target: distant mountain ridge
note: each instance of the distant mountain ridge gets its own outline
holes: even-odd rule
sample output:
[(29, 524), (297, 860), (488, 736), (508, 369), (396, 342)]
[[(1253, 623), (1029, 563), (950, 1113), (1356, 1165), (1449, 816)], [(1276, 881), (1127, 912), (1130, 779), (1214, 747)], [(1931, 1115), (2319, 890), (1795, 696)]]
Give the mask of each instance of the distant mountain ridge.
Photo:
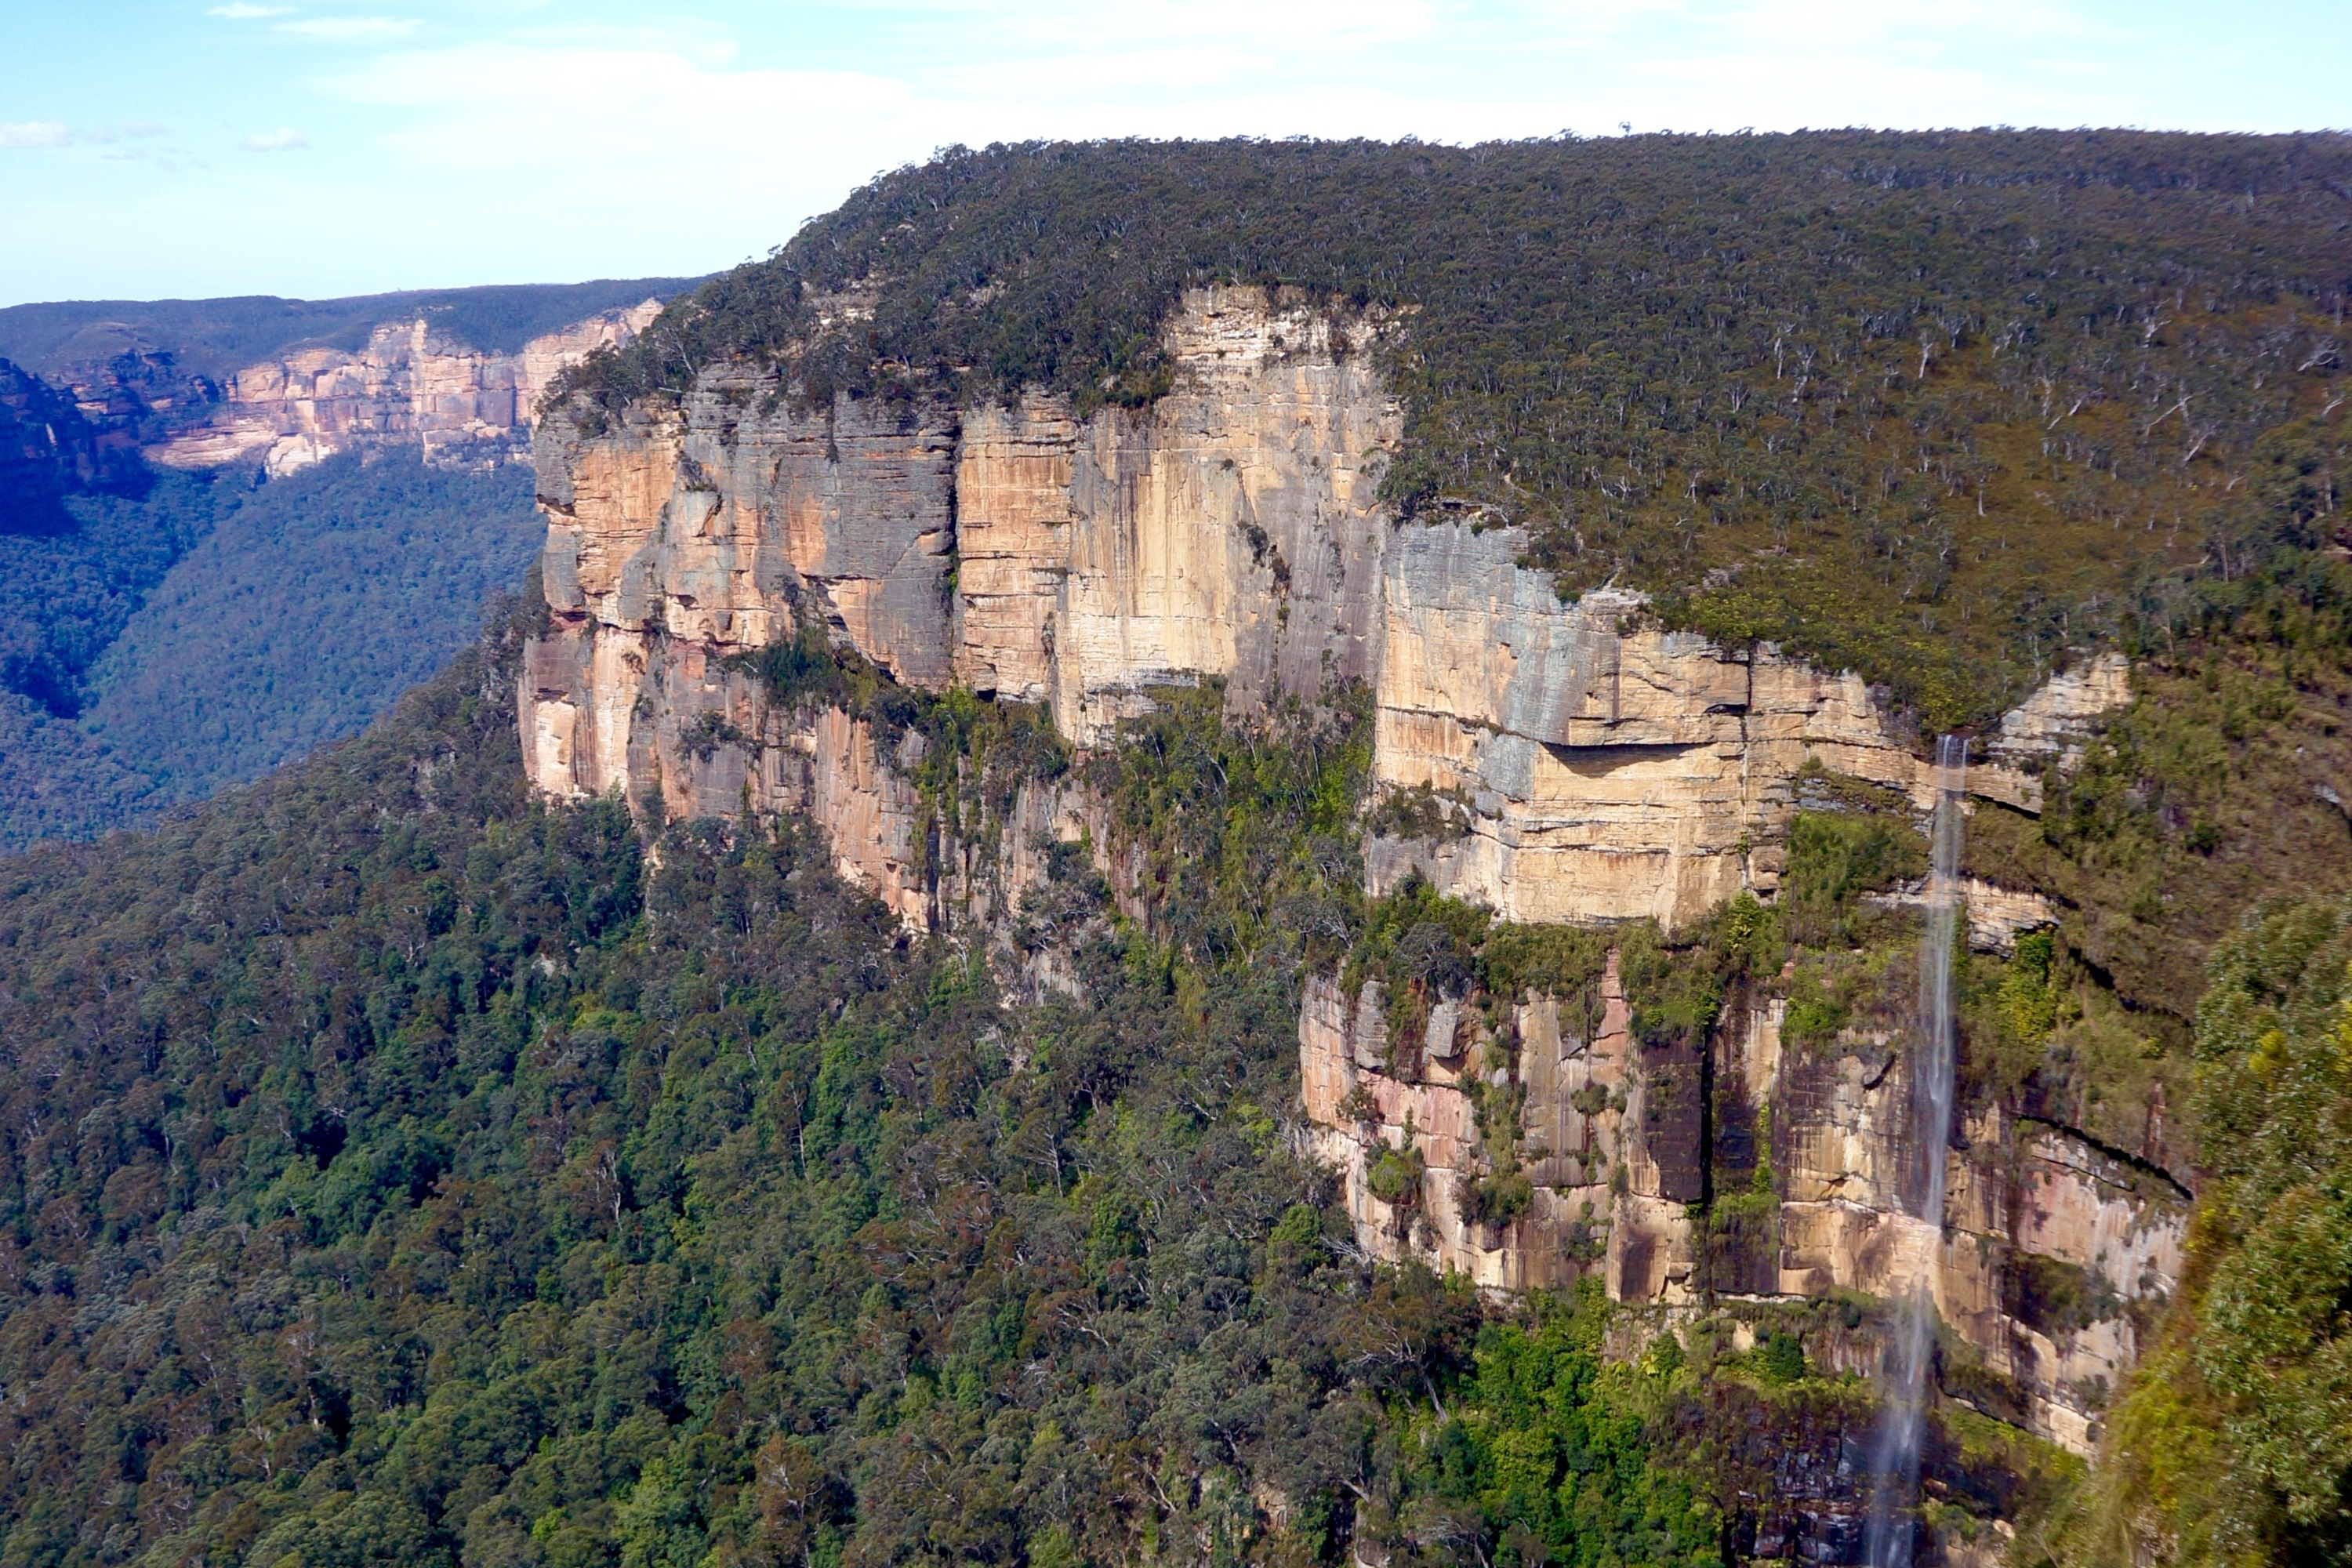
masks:
[(168, 351), (182, 372), (217, 380), (262, 359), (304, 345), (357, 351), (383, 322), (425, 317), (446, 335), (484, 353), (516, 353), (528, 340), (605, 310), (636, 303), (650, 295), (667, 299), (693, 287), (700, 279), (663, 277), (541, 285), (503, 285), (404, 291), (314, 300), (260, 295), (199, 300), (58, 301), (28, 303), (0, 309), (0, 357), (47, 379), (70, 379), (74, 374), (104, 367), (125, 353)]
[[(165, 468), (205, 469), (252, 463), (281, 475), (347, 450), (416, 444), (436, 465), (482, 468), (524, 457), (533, 407), (547, 381), (595, 348), (622, 345), (691, 279), (646, 279), (576, 284), (410, 291), (319, 302), (259, 296), (213, 300), (31, 303), (0, 310), (0, 366), (51, 387), (54, 396), (12, 400), (52, 405), (42, 439), (7, 440), (37, 469), (53, 449), (137, 448)], [(9, 490), (50, 495), (61, 481), (52, 474), (29, 486), (12, 476)]]

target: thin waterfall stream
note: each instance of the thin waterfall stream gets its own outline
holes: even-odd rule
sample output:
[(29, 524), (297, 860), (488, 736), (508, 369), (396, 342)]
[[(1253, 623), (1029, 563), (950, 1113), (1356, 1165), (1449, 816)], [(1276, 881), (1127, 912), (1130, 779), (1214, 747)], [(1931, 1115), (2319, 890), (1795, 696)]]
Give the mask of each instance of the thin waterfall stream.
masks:
[(1931, 869), (1927, 889), (1927, 918), (1919, 957), (1918, 1030), (1909, 1071), (1908, 1127), (1924, 1168), (1916, 1187), (1904, 1255), (1911, 1276), (1897, 1306), (1895, 1335), (1888, 1350), (1883, 1414), (1874, 1447), (1866, 1552), (1871, 1568), (1910, 1568), (1913, 1560), (1921, 1447), (1937, 1321), (1932, 1283), (1940, 1244), (1953, 1089), (1955, 1031), (1952, 1005), (1952, 954), (1958, 913), (1967, 739), (1947, 734), (1937, 743), (1938, 792), (1931, 830)]

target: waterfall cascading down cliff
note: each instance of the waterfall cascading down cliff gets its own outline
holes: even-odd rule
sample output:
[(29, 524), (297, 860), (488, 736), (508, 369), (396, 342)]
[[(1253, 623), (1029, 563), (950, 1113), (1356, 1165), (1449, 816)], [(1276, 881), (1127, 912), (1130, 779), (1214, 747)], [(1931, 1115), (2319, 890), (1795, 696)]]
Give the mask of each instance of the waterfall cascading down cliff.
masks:
[[(982, 946), (1013, 994), (1069, 985), (1070, 963), (1013, 940), (1015, 918), (1061, 846), (1089, 845), (1117, 899), (1133, 894), (1135, 860), (1076, 771), (1024, 783), (991, 819), (939, 820), (915, 784), (926, 744), (834, 705), (773, 698), (750, 660), (775, 641), (818, 630), (908, 687), (1035, 704), (1075, 749), (1108, 748), (1171, 687), (1218, 681), (1235, 714), (1353, 682), (1370, 689), (1374, 803), (1404, 791), (1445, 809), (1443, 826), (1366, 840), (1366, 891), (1384, 897), (1414, 875), (1508, 921), (1691, 925), (1740, 892), (1773, 899), (1802, 780), (1815, 768), (1874, 784), (1924, 812), (1949, 784), (1857, 677), (1663, 626), (1641, 595), (1606, 590), (1563, 601), (1548, 574), (1523, 564), (1526, 532), (1458, 516), (1398, 521), (1378, 492), (1403, 422), (1370, 353), (1384, 326), (1251, 289), (1192, 291), (1165, 327), (1174, 386), (1148, 408), (1076, 409), (1034, 389), (1005, 404), (796, 402), (771, 366), (717, 363), (681, 398), (590, 418), (552, 407), (536, 435), (550, 624), (527, 658), (518, 717), (530, 779), (554, 799), (613, 794), (667, 817), (806, 816), (848, 879), (872, 889), (905, 923)], [(2052, 1337), (2006, 1310), (2001, 1260), (2031, 1253), (2096, 1275), (2121, 1302), (2170, 1290), (2179, 1273), (2183, 1214), (2092, 1143), (1988, 1107), (1952, 1176), (1952, 1245), (1911, 1259), (1917, 1137), (1878, 1037), (1781, 1048), (1780, 1001), (1759, 993), (1678, 1055), (1638, 1039), (1613, 966), (1591, 1010), (1532, 992), (1489, 1011), (1445, 1000), (1413, 1039), (1389, 1042), (1377, 981), (1343, 995), (1339, 972), (1306, 976), (1299, 1027), (1305, 1146), (1335, 1172), (1361, 1246), (1504, 1289), (1553, 1289), (1594, 1273), (1615, 1300), (1685, 1313), (1717, 1298), (1801, 1300), (1854, 1290), (1890, 1299), (1931, 1268), (1943, 1322), (2018, 1392), (2021, 1420), (2083, 1454), (2095, 1446), (2094, 1389), (2116, 1384), (2137, 1350), (2129, 1312)], [(2129, 694), (2126, 663), (2112, 653), (2078, 661), (2005, 719), (1990, 759), (1960, 780), (1974, 799), (2038, 812), (2042, 777)], [(1706, 1192), (1708, 1083), (1719, 1124), (1764, 1131), (1776, 1201), (1762, 1231), (1703, 1260), (1692, 1215)], [(1457, 1198), (1481, 1173), (1472, 1078), (1496, 1074), (1522, 1097), (1531, 1205), (1502, 1226), (1468, 1221)], [(1998, 951), (2057, 913), (2033, 895), (1969, 884), (1972, 944)], [(1425, 1163), (1424, 1192), (1399, 1206), (1371, 1190), (1370, 1161), (1408, 1140)]]
[(1931, 828), (1931, 867), (1920, 952), (1917, 1028), (1908, 1071), (1909, 1114), (1919, 1164), (1913, 1247), (1905, 1249), (1917, 1263), (1896, 1304), (1897, 1328), (1889, 1348), (1885, 1403), (1874, 1447), (1866, 1552), (1871, 1568), (1909, 1568), (1913, 1556), (1921, 1446), (1938, 1319), (1934, 1275), (1941, 1239), (1953, 1091), (1956, 1036), (1952, 1002), (1952, 959), (1959, 902), (1959, 868), (1967, 741), (1947, 734), (1938, 747), (1939, 794)]

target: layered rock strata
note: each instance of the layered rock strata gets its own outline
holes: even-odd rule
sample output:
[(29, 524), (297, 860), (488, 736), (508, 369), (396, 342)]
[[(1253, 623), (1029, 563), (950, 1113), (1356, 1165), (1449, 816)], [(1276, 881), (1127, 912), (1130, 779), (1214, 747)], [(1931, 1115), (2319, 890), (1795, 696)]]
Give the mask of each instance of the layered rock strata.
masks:
[[(1451, 525), (1395, 531), (1384, 575), (1375, 757), (1376, 784), (1448, 797), (1445, 831), (1428, 838), (1376, 841), (1368, 851), (1373, 890), (1385, 892), (1413, 873), (1514, 921), (1541, 921), (1654, 918), (1669, 928), (1689, 921), (1745, 888), (1769, 894), (1778, 885), (1778, 843), (1793, 811), (1796, 778), (1810, 764), (1888, 785), (1927, 805), (1934, 784), (1856, 676), (1828, 677), (1769, 647), (1728, 650), (1697, 635), (1659, 629), (1638, 595), (1601, 591), (1563, 606), (1546, 574), (1516, 564), (1526, 541), (1516, 530)], [(2037, 778), (1995, 766), (1969, 770), (1973, 794), (2030, 811), (2040, 807)]]
[[(822, 409), (798, 405), (770, 378), (740, 366), (714, 370), (677, 408), (635, 412), (594, 433), (552, 419), (539, 438), (541, 500), (551, 522), (543, 574), (556, 630), (534, 651), (523, 700), (526, 757), (541, 789), (564, 797), (617, 790), (675, 813), (793, 807), (770, 753), (810, 747), (762, 727), (751, 682), (713, 673), (809, 624), (908, 685), (936, 690), (955, 682), (990, 697), (1044, 704), (1062, 734), (1086, 746), (1110, 742), (1120, 721), (1149, 710), (1154, 689), (1221, 679), (1235, 704), (1320, 695), (1337, 681), (1370, 682), (1377, 673), (1383, 560), (1392, 530), (1374, 490), (1402, 420), (1362, 352), (1375, 327), (1357, 322), (1354, 344), (1326, 318), (1242, 289), (1194, 293), (1169, 327), (1177, 387), (1145, 412), (1109, 408), (1081, 421), (1061, 398), (1032, 395), (1012, 407), (891, 406), (842, 396)], [(904, 864), (885, 869), (843, 832), (838, 863), (919, 925), (950, 917), (934, 900), (912, 897)]]
[(147, 448), (150, 460), (186, 469), (251, 462), (279, 477), (343, 451), (412, 445), (439, 467), (485, 468), (527, 457), (536, 408), (560, 373), (600, 347), (625, 344), (658, 313), (659, 302), (650, 300), (626, 310), (608, 311), (532, 340), (514, 353), (485, 353), (449, 340), (425, 319), (380, 325), (357, 353), (325, 347), (301, 348), (230, 376), (201, 424), (179, 430)]
[[(536, 785), (558, 798), (613, 792), (666, 816), (810, 815), (840, 868), (916, 928), (1002, 932), (1033, 890), (1051, 844), (1110, 840), (1068, 785), (1024, 788), (1003, 825), (945, 824), (915, 786), (923, 740), (817, 698), (781, 700), (751, 668), (763, 648), (817, 631), (907, 686), (1038, 705), (1076, 746), (1104, 747), (1166, 687), (1219, 681), (1236, 710), (1360, 682), (1374, 706), (1373, 781), (1390, 832), (1366, 847), (1371, 891), (1416, 875), (1517, 921), (1694, 921), (1743, 889), (1770, 898), (1801, 780), (1820, 767), (1932, 803), (1933, 776), (1859, 679), (1659, 626), (1640, 596), (1600, 591), (1565, 604), (1512, 529), (1392, 521), (1377, 485), (1402, 422), (1369, 357), (1381, 323), (1335, 321), (1248, 289), (1189, 294), (1166, 328), (1174, 388), (1147, 409), (1077, 410), (1042, 392), (1000, 405), (803, 400), (759, 366), (716, 366), (680, 401), (583, 423), (556, 410), (537, 434), (551, 630), (532, 648), (520, 698), (525, 756)], [(1888, 1289), (1908, 1263), (1931, 1267), (1948, 1318), (1995, 1372), (2030, 1392), (2035, 1425), (2080, 1446), (2100, 1384), (2130, 1359), (2130, 1304), (2167, 1291), (2179, 1270), (2179, 1207), (2058, 1129), (1973, 1128), (1940, 1233), (1896, 1218), (1906, 1152), (1894, 1055), (1864, 1040), (1825, 1057), (1780, 1051), (1777, 1014), (1759, 1005), (1683, 1053), (1636, 1045), (1613, 981), (1597, 999), (1517, 998), (1495, 1018), (1442, 1001), (1423, 1038), (1392, 1050), (1376, 993), (1344, 996), (1328, 977), (1307, 989), (1300, 1056), (1312, 1142), (1338, 1171), (1365, 1246), (1457, 1268), (1493, 1288), (1542, 1287), (1597, 1270), (1620, 1300), (1666, 1305), (1728, 1292), (1767, 1297)], [(1969, 771), (1977, 800), (2038, 811), (2041, 780), (2129, 689), (2126, 669), (2096, 661), (2038, 693), (2003, 725), (2001, 761)], [(1477, 1082), (1495, 1073), (1522, 1101), (1531, 1204), (1507, 1226), (1466, 1223), (1464, 1185), (1484, 1174)], [(1742, 1126), (1774, 1194), (1738, 1235), (1700, 1226), (1727, 1131)], [(2043, 1266), (2080, 1271), (2118, 1311), (2053, 1332), (2029, 1321), (2014, 1282)], [(2024, 896), (1972, 887), (1972, 934), (1997, 947), (2051, 913)], [(1030, 956), (1029, 979), (1055, 984), (1051, 960)]]
[[(708, 768), (760, 773), (751, 759), (673, 743), (685, 662), (751, 653), (808, 621), (908, 684), (1045, 704), (1064, 736), (1101, 746), (1162, 687), (1221, 679), (1236, 707), (1361, 681), (1376, 700), (1375, 782), (1381, 793), (1424, 792), (1442, 807), (1439, 831), (1370, 846), (1375, 891), (1414, 873), (1516, 920), (1692, 920), (1743, 888), (1770, 893), (1797, 775), (1812, 763), (1927, 796), (1922, 765), (1859, 679), (1655, 626), (1637, 596), (1602, 592), (1563, 605), (1546, 574), (1518, 566), (1522, 534), (1456, 522), (1398, 527), (1377, 499), (1378, 480), (1402, 424), (1370, 363), (1379, 321), (1341, 322), (1247, 289), (1194, 291), (1166, 329), (1175, 387), (1143, 412), (1109, 407), (1080, 419), (1063, 398), (1031, 393), (1006, 408), (837, 399), (814, 409), (754, 366), (717, 366), (676, 406), (632, 410), (613, 426), (550, 419), (537, 450), (550, 533), (544, 576), (560, 627), (524, 696), (535, 780), (559, 795), (657, 788), (673, 811), (709, 798)], [(2039, 779), (2021, 768), (1978, 767), (1969, 786), (1983, 797), (2036, 810)], [(2026, 739), (2063, 741), (2085, 721), (2079, 700), (2038, 710)]]

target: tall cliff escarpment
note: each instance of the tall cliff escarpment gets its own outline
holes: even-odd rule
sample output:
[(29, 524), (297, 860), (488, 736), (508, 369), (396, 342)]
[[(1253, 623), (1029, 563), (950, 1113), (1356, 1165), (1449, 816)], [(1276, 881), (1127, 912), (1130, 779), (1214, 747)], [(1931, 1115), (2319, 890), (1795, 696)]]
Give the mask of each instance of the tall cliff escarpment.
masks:
[(342, 451), (412, 445), (436, 466), (478, 468), (524, 457), (538, 402), (561, 373), (597, 349), (625, 345), (659, 310), (650, 300), (625, 309), (607, 310), (530, 340), (515, 353), (481, 352), (452, 338), (424, 317), (378, 325), (356, 351), (324, 346), (295, 348), (226, 377), (199, 422), (173, 432), (147, 449), (151, 459), (168, 467), (200, 469), (256, 461), (273, 476), (292, 472)]
[(1243, 707), (1377, 677), (1387, 521), (1374, 492), (1400, 420), (1363, 352), (1313, 312), (1274, 308), (1255, 292), (1195, 294), (1168, 328), (1177, 387), (1143, 411), (1109, 406), (1081, 420), (1063, 399), (1035, 394), (1009, 407), (839, 399), (822, 408), (798, 407), (771, 378), (736, 368), (710, 373), (677, 407), (636, 411), (593, 433), (552, 417), (538, 438), (543, 503), (551, 518), (544, 581), (559, 631), (533, 651), (524, 706), (525, 746), (539, 786), (564, 797), (617, 790), (677, 816), (776, 810), (811, 799), (854, 777), (873, 801), (836, 839), (842, 866), (917, 925), (949, 920), (931, 859), (918, 876), (910, 756), (869, 763), (871, 728), (773, 710), (743, 658), (803, 627), (815, 628), (912, 689), (950, 687), (1045, 707), (1062, 734), (1083, 747), (1108, 743), (1157, 688), (1219, 679)]
[[(1399, 523), (1379, 497), (1403, 422), (1375, 366), (1385, 321), (1337, 317), (1248, 289), (1193, 290), (1164, 325), (1169, 390), (1143, 406), (1078, 410), (1045, 391), (971, 407), (921, 395), (805, 402), (772, 371), (733, 361), (705, 371), (677, 400), (556, 410), (537, 433), (551, 627), (527, 656), (519, 722), (530, 778), (558, 799), (620, 793), (642, 812), (677, 817), (809, 813), (843, 870), (919, 930), (999, 931), (1038, 881), (1045, 845), (1088, 840), (1118, 889), (1123, 871), (1099, 806), (1068, 774), (1024, 782), (986, 826), (940, 808), (943, 767), (925, 732), (829, 688), (779, 682), (777, 655), (821, 640), (892, 689), (1034, 705), (1079, 750), (1108, 748), (1164, 688), (1219, 681), (1236, 712), (1353, 687), (1372, 707), (1367, 891), (1433, 889), (1523, 926), (1642, 921), (1687, 931), (1744, 893), (1771, 900), (1784, 878), (1787, 832), (1811, 779), (1837, 774), (1924, 805), (1929, 785), (1911, 740), (1861, 679), (1662, 626), (1640, 595), (1599, 589), (1566, 603), (1514, 529), (1468, 515)], [(1897, 1217), (1907, 1150), (1899, 1053), (1851, 1029), (1833, 1048), (1783, 1048), (1780, 1000), (1735, 1001), (1706, 1032), (1676, 1041), (1642, 1028), (1612, 958), (1606, 976), (1573, 994), (1440, 994), (1402, 1039), (1376, 980), (1313, 979), (1299, 1024), (1306, 1115), (1368, 1250), (1440, 1262), (1497, 1288), (1550, 1285), (1595, 1272), (1617, 1299), (1670, 1308), (1707, 1299), (1883, 1292), (1926, 1257), (1945, 1316), (2037, 1429), (2085, 1448), (2098, 1399), (2135, 1354), (2131, 1314), (2120, 1309), (2053, 1332), (2022, 1314), (2016, 1280), (2046, 1265), (2123, 1304), (2161, 1299), (2180, 1270), (2181, 1203), (2162, 1179), (2062, 1129), (1990, 1111), (1971, 1129), (1940, 1232)], [(2011, 715), (1969, 787), (1988, 810), (2038, 811), (2042, 777), (2129, 689), (2112, 655), (2053, 682)], [(1972, 889), (1972, 938), (1995, 950), (2053, 915), (2031, 896)], [(1737, 1232), (1698, 1222), (1729, 1145), (1767, 1173)], [(1496, 1095), (1515, 1106), (1525, 1200), (1494, 1202)]]

